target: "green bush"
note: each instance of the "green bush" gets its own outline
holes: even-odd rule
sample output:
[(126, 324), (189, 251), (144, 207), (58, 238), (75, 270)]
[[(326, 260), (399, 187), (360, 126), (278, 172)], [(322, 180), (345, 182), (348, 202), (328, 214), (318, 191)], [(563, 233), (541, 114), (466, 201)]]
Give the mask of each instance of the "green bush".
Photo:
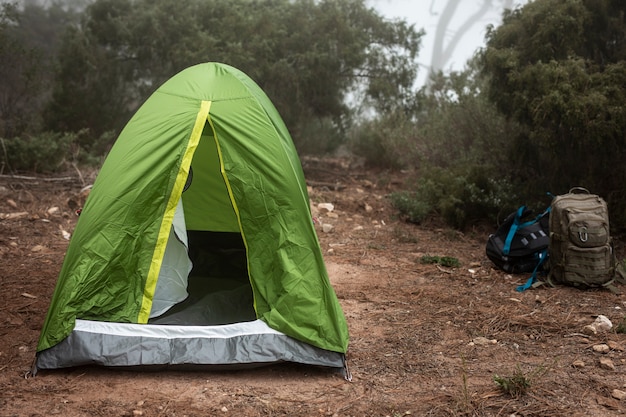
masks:
[(2, 143), (2, 164), (4, 168), (14, 172), (51, 173), (64, 169), (64, 163), (71, 155), (71, 147), (76, 138), (76, 134), (65, 134), (46, 132), (38, 135), (24, 138), (17, 137), (8, 139), (1, 139)]
[(384, 168), (399, 169), (413, 166), (418, 154), (420, 141), (417, 137), (414, 123), (406, 115), (396, 111), (371, 121), (365, 121), (352, 131), (348, 143), (352, 152), (364, 158), (369, 166)]
[(19, 137), (7, 139), (0, 138), (1, 151), (0, 164), (0, 170), (15, 173), (32, 173), (47, 174), (66, 171), (71, 168), (72, 164), (91, 166), (96, 166), (101, 164), (103, 157), (113, 141), (113, 132), (107, 132), (98, 138), (94, 139), (88, 137), (87, 130), (76, 133), (66, 133), (44, 132), (37, 135), (23, 138)]
[(391, 195), (392, 204), (409, 222), (420, 223), (429, 216), (438, 215), (442, 217), (448, 225), (458, 229), (463, 229), (472, 222), (484, 220), (495, 222), (500, 215), (514, 210), (520, 204), (513, 185), (504, 178), (499, 178), (483, 168), (473, 166), (466, 168), (468, 172), (456, 172), (439, 168), (432, 168), (425, 172), (417, 182), (414, 191), (407, 191), (395, 193)]
[(417, 195), (419, 193), (407, 191), (401, 191), (403, 192), (392, 193), (390, 197), (393, 207), (397, 209), (406, 220), (412, 223), (421, 224), (433, 210), (429, 203), (425, 201)]

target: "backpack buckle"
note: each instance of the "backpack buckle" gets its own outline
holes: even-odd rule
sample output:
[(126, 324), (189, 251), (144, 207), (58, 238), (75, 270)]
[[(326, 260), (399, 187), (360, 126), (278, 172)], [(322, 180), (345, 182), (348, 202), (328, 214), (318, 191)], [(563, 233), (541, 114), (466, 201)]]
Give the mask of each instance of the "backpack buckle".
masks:
[(588, 235), (587, 228), (583, 226), (578, 232), (578, 235), (581, 242), (583, 242), (583, 243), (588, 241)]

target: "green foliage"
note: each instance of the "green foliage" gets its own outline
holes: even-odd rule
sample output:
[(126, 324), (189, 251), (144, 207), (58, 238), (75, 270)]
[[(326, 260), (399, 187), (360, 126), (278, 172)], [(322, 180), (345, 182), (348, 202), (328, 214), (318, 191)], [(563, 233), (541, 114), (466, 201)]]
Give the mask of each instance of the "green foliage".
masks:
[(464, 229), (469, 224), (476, 221), (487, 220), (494, 222), (502, 211), (508, 212), (513, 210), (518, 203), (513, 185), (507, 180), (496, 175), (483, 167), (473, 165), (468, 167), (466, 172), (462, 172), (460, 167), (456, 170), (450, 170), (439, 168), (433, 168), (424, 173), (423, 177), (419, 179), (417, 184), (418, 196), (425, 196), (435, 210), (449, 225), (459, 229)]
[(446, 267), (459, 267), (462, 265), (457, 258), (446, 256), (441, 257), (437, 256), (429, 256), (425, 255), (420, 258), (420, 262), (423, 264), (439, 264)]
[(15, 137), (14, 138), (2, 139), (2, 147), (3, 154), (2, 165), (10, 170), (14, 172), (23, 172), (52, 173), (66, 168), (63, 164), (71, 153), (71, 148), (76, 139), (76, 134), (69, 134), (65, 135), (54, 133), (44, 133), (39, 135), (25, 138)]
[(396, 169), (405, 168), (411, 165), (418, 157), (420, 140), (416, 136), (415, 124), (404, 112), (395, 111), (382, 115), (374, 120), (364, 121), (352, 130), (348, 142), (350, 149), (356, 154), (365, 158), (369, 166)]
[(0, 7), (0, 137), (12, 137), (33, 130), (39, 125), (37, 102), (39, 96), (38, 91), (42, 84), (45, 69), (38, 58), (37, 50), (25, 39), (20, 36), (20, 14), (15, 4), (3, 3)]
[(510, 154), (510, 171), (513, 176), (522, 177), (528, 190), (544, 189), (556, 194), (564, 193), (573, 186), (582, 185), (607, 199), (612, 217), (612, 224), (622, 228), (626, 226), (626, 194), (623, 190), (626, 182), (626, 171), (620, 168), (626, 157), (626, 138), (623, 133), (626, 128), (626, 92), (622, 87), (626, 82), (626, 25), (624, 19), (626, 10), (622, 3), (609, 0), (587, 1), (544, 0), (533, 2), (506, 15), (501, 26), (488, 32), (487, 45), (481, 56), (483, 72), (489, 82), (485, 90), (490, 99), (504, 115), (517, 121), (522, 127), (519, 135), (514, 136), (514, 145)]
[(53, 69), (62, 28), (75, 18), (75, 14), (68, 8), (62, 7), (57, 1), (45, 8), (32, 2), (11, 3), (5, 2), (0, 5), (0, 137), (11, 137), (38, 134), (42, 127), (42, 112), (46, 102), (49, 98), (53, 84)]
[[(96, 166), (102, 164), (102, 157), (111, 144), (113, 139), (110, 132), (105, 134), (98, 138), (94, 139), (89, 136), (87, 130), (76, 133), (66, 133), (44, 132), (34, 136), (7, 138), (0, 138), (0, 171), (8, 171), (14, 173), (25, 172), (46, 174), (66, 171), (71, 168), (72, 163), (89, 166)], [(80, 142), (87, 142), (91, 144), (89, 148), (91, 152), (80, 146)]]
[(534, 383), (548, 371), (548, 367), (540, 366), (529, 372), (524, 373), (518, 364), (515, 370), (512, 374), (513, 375), (505, 377), (496, 375), (493, 376), (493, 380), (498, 387), (505, 393), (513, 397), (519, 397), (528, 393)]
[(431, 214), (433, 210), (430, 204), (419, 196), (417, 192), (402, 191), (400, 192), (392, 193), (390, 196), (393, 207), (397, 209), (406, 220), (412, 223), (420, 224)]
[[(97, 135), (112, 128), (119, 130), (137, 107), (160, 85), (178, 71), (200, 62), (219, 61), (235, 66), (250, 75), (271, 98), (290, 130), (299, 149), (308, 147), (298, 142), (318, 139), (322, 136), (335, 139), (350, 123), (351, 111), (348, 107), (346, 96), (360, 87), (370, 105), (379, 108), (389, 108), (389, 103), (399, 106), (410, 106), (417, 65), (415, 61), (421, 33), (403, 22), (390, 22), (380, 16), (362, 0), (289, 1), (206, 0), (96, 0), (86, 11), (80, 24), (69, 28), (59, 55), (60, 65), (52, 101), (46, 114), (46, 125), (50, 130), (75, 131), (87, 127)], [(316, 121), (325, 131), (317, 134), (310, 130)], [(333, 148), (325, 145), (321, 149)]]
[(385, 152), (378, 152), (383, 155), (398, 155), (398, 160), (415, 167), (412, 190), (392, 195), (392, 203), (409, 221), (420, 223), (428, 216), (439, 215), (451, 226), (462, 229), (474, 221), (486, 220), (494, 222), (501, 213), (511, 211), (519, 205), (516, 179), (509, 176), (507, 153), (510, 145), (508, 140), (517, 129), (517, 125), (501, 117), (494, 107), (480, 94), (482, 82), (475, 69), (470, 68), (466, 71), (445, 77), (441, 74), (434, 77), (429, 92), (422, 97), (420, 112), (415, 116), (416, 121), (408, 121), (404, 124), (381, 118), (382, 127), (377, 129), (381, 136), (407, 138), (399, 144), (386, 142)]
[(523, 374), (519, 368), (509, 377), (501, 377), (497, 375), (494, 375), (493, 379), (496, 385), (504, 392), (512, 397), (518, 397), (522, 395), (526, 394), (531, 387), (531, 381)]

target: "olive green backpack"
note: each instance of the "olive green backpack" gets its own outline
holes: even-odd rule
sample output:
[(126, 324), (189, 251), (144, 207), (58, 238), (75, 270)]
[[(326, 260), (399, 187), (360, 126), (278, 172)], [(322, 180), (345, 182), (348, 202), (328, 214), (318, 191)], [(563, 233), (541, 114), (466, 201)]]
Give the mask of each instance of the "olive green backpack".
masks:
[(607, 204), (600, 196), (592, 194), (586, 189), (581, 187), (574, 187), (566, 194), (554, 197), (551, 206), (549, 221), (550, 240), (549, 249), (550, 270), (547, 282), (570, 285), (582, 288), (609, 286), (613, 283), (616, 277), (615, 260), (609, 226), (609, 218)]

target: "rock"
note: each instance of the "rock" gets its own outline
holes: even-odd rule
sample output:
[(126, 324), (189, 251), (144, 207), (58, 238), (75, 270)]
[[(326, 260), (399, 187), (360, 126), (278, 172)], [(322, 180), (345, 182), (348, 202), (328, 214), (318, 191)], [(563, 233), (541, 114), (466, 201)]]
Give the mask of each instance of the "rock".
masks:
[(602, 369), (611, 370), (615, 370), (615, 366), (612, 360), (608, 358), (601, 358), (600, 361), (600, 366)]
[(593, 323), (598, 331), (608, 331), (612, 329), (613, 325), (611, 321), (605, 316), (603, 315), (599, 315), (596, 319), (594, 323)]
[(605, 316), (599, 315), (593, 323), (589, 325), (584, 326), (583, 333), (590, 335), (594, 335), (600, 332), (606, 332), (612, 329), (613, 325), (611, 321)]
[(593, 335), (597, 334), (597, 330), (595, 326), (591, 325), (587, 325), (583, 327), (582, 332), (583, 333), (587, 335)]
[(21, 219), (27, 217), (28, 217), (29, 213), (27, 212), (15, 212), (13, 213), (0, 213), (0, 220), (14, 220)]
[(479, 336), (480, 337), (475, 337), (472, 341), (473, 344), (476, 345), (483, 345), (496, 344), (497, 342), (497, 340), (493, 339), (489, 339), (485, 337)]
[(606, 344), (599, 344), (593, 346), (593, 351), (599, 353), (607, 353), (610, 351), (610, 347)]
[(572, 365), (575, 368), (581, 368), (585, 367), (585, 363), (581, 360), (577, 360), (573, 362)]
[(626, 399), (626, 392), (618, 389), (614, 389), (612, 392), (612, 397), (616, 399), (621, 401), (625, 399)]
[(324, 213), (331, 212), (334, 210), (334, 205), (331, 203), (319, 203), (317, 206), (318, 209), (320, 213)]
[(322, 231), (325, 233), (329, 233), (333, 230), (334, 226), (326, 223), (322, 225)]

